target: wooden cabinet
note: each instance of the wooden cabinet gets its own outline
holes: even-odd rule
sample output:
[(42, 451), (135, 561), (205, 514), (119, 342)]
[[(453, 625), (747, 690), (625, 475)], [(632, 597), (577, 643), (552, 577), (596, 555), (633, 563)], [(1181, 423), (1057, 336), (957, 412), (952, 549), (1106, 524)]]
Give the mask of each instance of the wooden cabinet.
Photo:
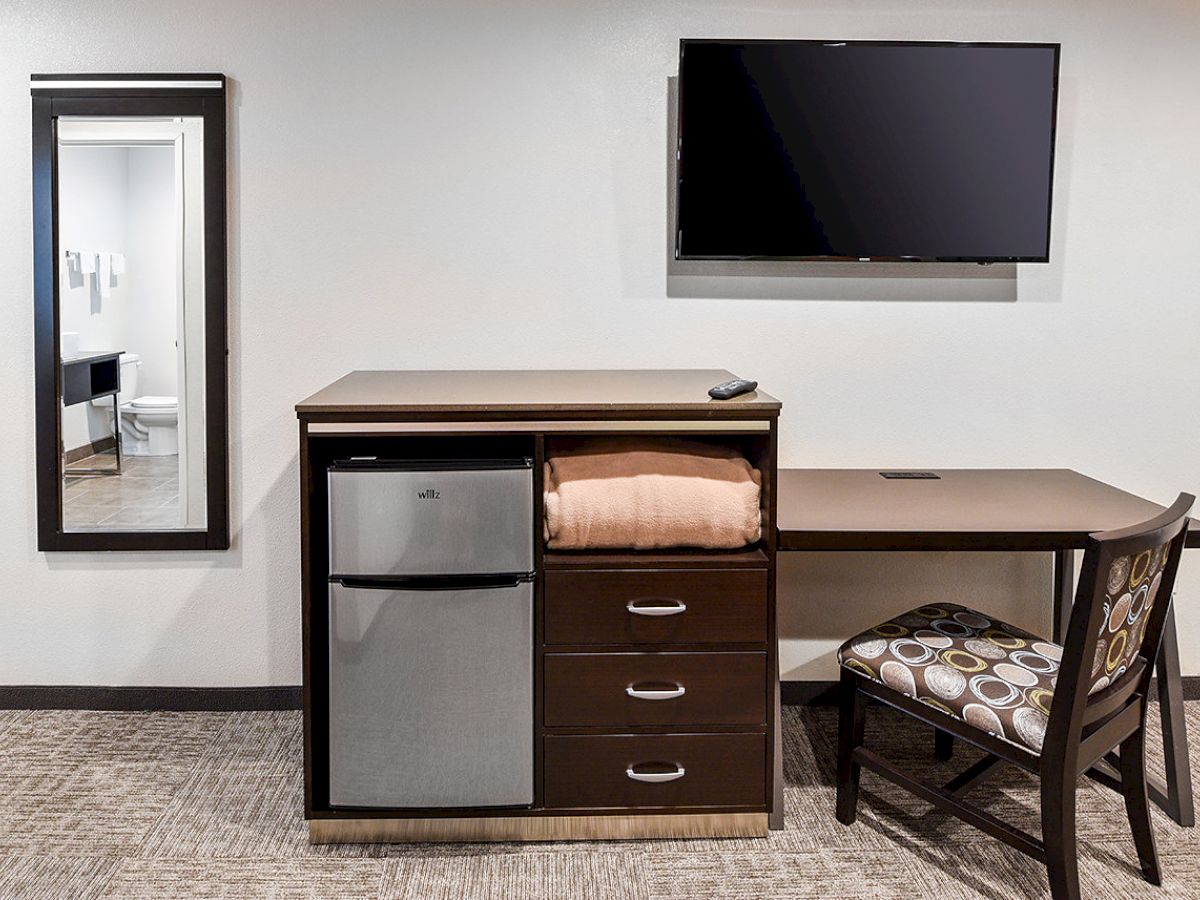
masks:
[[(766, 834), (768, 813), (779, 810), (780, 784), (774, 601), (777, 401), (761, 392), (718, 403), (707, 397), (707, 388), (733, 377), (725, 371), (662, 372), (355, 372), (298, 405), (300, 442), (304, 664), (305, 812), (313, 841), (542, 839), (594, 837), (741, 836)], [(528, 808), (400, 809), (354, 810), (329, 805), (329, 758), (327, 468), (332, 460), (363, 456), (396, 459), (531, 457), (533, 464), (534, 629), (533, 748), (534, 802)], [(557, 452), (613, 435), (680, 436), (738, 450), (762, 473), (762, 541), (739, 550), (550, 551), (543, 548), (542, 471), (547, 458)]]
[[(545, 569), (543, 670), (544, 798), (547, 807), (768, 809), (767, 772), (767, 732), (773, 711), (773, 660), (768, 642), (771, 631), (770, 572), (768, 568), (720, 568), (718, 553), (695, 555), (684, 568), (636, 567), (637, 556), (612, 554), (612, 568)], [(592, 553), (591, 562), (604, 562), (604, 554)]]

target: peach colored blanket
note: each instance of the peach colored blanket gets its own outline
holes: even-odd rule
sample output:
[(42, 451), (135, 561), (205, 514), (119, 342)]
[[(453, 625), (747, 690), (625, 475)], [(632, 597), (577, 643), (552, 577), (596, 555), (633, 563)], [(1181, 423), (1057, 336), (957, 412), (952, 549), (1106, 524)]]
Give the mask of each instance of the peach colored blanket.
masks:
[(695, 547), (713, 549), (736, 549), (755, 542), (761, 537), (761, 475), (743, 456), (730, 449), (684, 440), (629, 441), (616, 439), (550, 457), (545, 464), (545, 506), (544, 537), (550, 549), (587, 549)]

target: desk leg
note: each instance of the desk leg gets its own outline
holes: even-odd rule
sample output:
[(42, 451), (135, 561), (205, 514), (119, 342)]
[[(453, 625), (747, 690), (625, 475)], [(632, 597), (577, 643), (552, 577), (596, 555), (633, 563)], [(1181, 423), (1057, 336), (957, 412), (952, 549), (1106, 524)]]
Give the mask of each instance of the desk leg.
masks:
[(1151, 783), (1151, 797), (1180, 825), (1192, 828), (1195, 824), (1195, 818), (1178, 645), (1173, 605), (1168, 611), (1164, 627), (1156, 669), (1164, 750), (1166, 783), (1161, 788)]
[(1075, 554), (1074, 550), (1067, 549), (1054, 551), (1053, 586), (1053, 610), (1052, 639), (1058, 643), (1062, 643), (1067, 633), (1073, 603)]
[(768, 821), (770, 830), (784, 830), (784, 791), (781, 693), (779, 675), (776, 672), (774, 692), (774, 752), (773, 793), (771, 807)]

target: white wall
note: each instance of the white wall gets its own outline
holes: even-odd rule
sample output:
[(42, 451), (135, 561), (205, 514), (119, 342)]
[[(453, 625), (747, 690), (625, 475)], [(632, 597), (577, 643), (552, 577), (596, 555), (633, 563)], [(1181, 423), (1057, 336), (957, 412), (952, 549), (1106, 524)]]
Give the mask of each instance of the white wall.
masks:
[[(300, 673), (295, 402), (353, 367), (723, 366), (755, 378), (784, 400), (782, 462), (814, 466), (1071, 466), (1163, 502), (1200, 483), (1199, 275), (1194, 245), (1200, 230), (1199, 120), (1194, 93), (1200, 77), (1200, 8), (1188, 1), (911, 0), (607, 3), (590, 2), (257, 4), (42, 3), (0, 3), (0, 341), (0, 370), (13, 412), (9, 465), (0, 468), (0, 565), (13, 589), (0, 606), (0, 683), (296, 684)], [(35, 551), (28, 76), (29, 72), (224, 71), (230, 75), (230, 258), (234, 548), (226, 554), (41, 555)], [(679, 36), (1058, 40), (1064, 42), (1053, 264), (1021, 267), (1014, 280), (734, 278), (667, 278), (667, 110)], [(915, 598), (952, 596), (1036, 620), (1048, 598), (1046, 558), (865, 558), (789, 560), (782, 590), (788, 670), (798, 677), (827, 677), (829, 642)], [(1200, 558), (1186, 560), (1179, 593), (1185, 671), (1200, 674)]]
[[(61, 251), (122, 252), (127, 242), (128, 152), (125, 148), (67, 146), (59, 150), (60, 245)], [(130, 297), (128, 277), (110, 278), (110, 296), (101, 297), (99, 271), (86, 276), (60, 266), (60, 332), (78, 332), (80, 350), (122, 349)], [(62, 408), (61, 418), (63, 447), (69, 451), (113, 434), (111, 413), (87, 402)]]

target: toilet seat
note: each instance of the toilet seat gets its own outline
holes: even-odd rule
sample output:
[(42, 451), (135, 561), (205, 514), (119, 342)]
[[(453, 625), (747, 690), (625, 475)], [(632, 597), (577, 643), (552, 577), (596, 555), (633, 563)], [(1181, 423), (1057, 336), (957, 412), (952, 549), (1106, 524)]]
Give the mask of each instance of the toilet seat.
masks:
[(127, 405), (136, 410), (164, 410), (178, 407), (178, 397), (164, 396), (147, 395), (133, 400)]

